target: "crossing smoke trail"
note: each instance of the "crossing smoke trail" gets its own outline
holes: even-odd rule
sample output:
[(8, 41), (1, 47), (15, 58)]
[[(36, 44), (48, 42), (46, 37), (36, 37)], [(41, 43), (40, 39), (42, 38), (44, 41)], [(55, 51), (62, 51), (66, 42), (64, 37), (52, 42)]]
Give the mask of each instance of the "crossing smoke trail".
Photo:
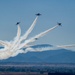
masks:
[[(44, 46), (46, 45), (36, 45), (28, 47), (25, 51), (25, 53), (30, 52), (39, 52), (51, 50), (56, 50), (61, 49), (68, 48), (72, 47), (70, 48), (75, 47), (75, 44), (71, 45), (61, 45), (63, 46), (59, 45), (58, 46), (54, 45), (51, 45), (47, 44), (49, 45)], [(71, 51), (73, 51), (72, 49)], [(24, 52), (23, 51), (23, 53), (24, 53)]]
[(0, 60), (7, 59), (11, 57), (15, 57), (16, 56), (20, 53), (26, 53), (30, 51), (30, 52), (34, 51), (35, 52), (39, 52), (37, 51), (41, 52), (40, 51), (52, 50), (56, 48), (54, 47), (58, 48), (62, 48), (75, 47), (74, 43), (73, 45), (59, 45), (55, 46), (51, 45), (45, 45), (47, 46), (43, 45), (42, 44), (42, 48), (41, 45), (38, 45), (34, 46), (36, 45), (32, 46), (29, 44), (32, 42), (34, 42), (40, 38), (44, 36), (48, 33), (55, 29), (56, 28), (62, 24), (60, 23), (57, 24), (59, 25), (56, 25), (53, 27), (43, 32), (42, 32), (39, 34), (29, 39), (27, 39), (27, 38), (33, 29), (37, 21), (38, 17), (40, 14), (39, 13), (35, 15), (37, 15), (37, 16), (33, 22), (30, 27), (22, 37), (21, 34), (21, 29), (19, 25), (16, 27), (18, 27), (17, 34), (13, 41), (7, 42), (9, 41), (4, 41), (0, 40), (0, 45), (4, 47), (5, 48), (0, 49)]
[[(20, 29), (20, 26), (18, 25), (18, 31), (17, 31), (17, 34), (13, 41), (7, 42), (7, 41), (2, 41), (2, 40), (0, 40), (0, 45), (4, 46), (4, 47), (10, 47), (13, 48), (19, 39), (21, 34), (21, 29)], [(12, 42), (12, 45), (11, 45)], [(11, 46), (12, 46), (12, 47)]]
[[(17, 47), (18, 45), (20, 46), (13, 49), (14, 50), (14, 54), (11, 56), (13, 57), (19, 54), (20, 53), (27, 53), (29, 51), (35, 51), (36, 52), (41, 50), (42, 51), (46, 50), (47, 49), (48, 50), (52, 48), (43, 48), (39, 50), (39, 48), (37, 49), (30, 48), (29, 45), (26, 45), (37, 40), (34, 39), (42, 37), (48, 33), (49, 32), (53, 30), (59, 26), (60, 25), (57, 25), (53, 27), (37, 35), (31, 39), (30, 38), (28, 42), (25, 42), (19, 45), (18, 43)], [(20, 48), (23, 48), (24, 47), (28, 47), (25, 51)], [(32, 40), (33, 40), (33, 41), (32, 42)], [(21, 50), (20, 51), (20, 49), (21, 49)]]
[[(51, 50), (58, 50), (66, 48), (75, 47), (75, 45), (64, 45), (60, 46), (59, 44), (59, 46), (49, 45), (48, 46), (42, 45), (43, 46), (39, 45), (33, 45), (35, 46), (30, 46), (24, 50), (22, 48), (21, 50), (16, 52), (15, 55), (15, 56), (19, 54), (20, 53), (35, 52), (39, 52)], [(72, 51), (73, 51), (73, 50), (72, 49)], [(14, 55), (13, 56), (14, 58)]]
[(38, 15), (33, 22), (30, 27), (27, 31), (23, 36), (21, 36), (16, 45), (14, 48), (14, 49), (18, 46), (20, 46), (20, 44), (22, 41), (26, 39), (33, 29), (37, 21), (38, 17)]
[[(18, 31), (17, 31), (17, 36), (14, 39), (13, 41), (7, 42), (7, 41), (2, 41), (2, 40), (0, 40), (0, 44), (5, 47), (3, 49), (0, 49), (0, 60), (9, 58), (14, 52), (11, 52), (15, 50), (12, 50), (12, 48), (14, 47), (15, 44), (16, 44), (20, 36), (21, 32), (20, 26), (18, 25)], [(11, 50), (12, 50), (12, 51)]]
[[(12, 42), (11, 40), (8, 45), (8, 42), (7, 42), (0, 40), (0, 45), (4, 46), (4, 49), (1, 49), (0, 52), (0, 60), (10, 58), (8, 57), (13, 57), (19, 54), (20, 53), (25, 53), (25, 51), (20, 49), (18, 50), (15, 48), (18, 47), (21, 42), (27, 38), (30, 33), (33, 29), (35, 25), (38, 18), (38, 15), (34, 21), (31, 26), (26, 33), (27, 34), (24, 34), (20, 39), (21, 31), (19, 24), (18, 27), (17, 35)], [(19, 40), (20, 40), (20, 41), (19, 42)], [(7, 48), (6, 49), (6, 47), (7, 47)]]
[(37, 21), (38, 17), (39, 16), (37, 16), (30, 27), (22, 37), (21, 35), (20, 41), (22, 41), (26, 39), (33, 29)]
[[(50, 46), (44, 46), (46, 47), (42, 46), (42, 48), (40, 44), (39, 47), (37, 44), (36, 47), (34, 46), (35, 47), (31, 46), (27, 48), (25, 49), (27, 50), (19, 49), (21, 50), (17, 50), (12, 53), (11, 51), (7, 50), (0, 50), (0, 61), (2, 59), (6, 59), (10, 57), (14, 57), (18, 55), (20, 53), (35, 52), (40, 52), (50, 50), (55, 50), (59, 49), (60, 45), (59, 47), (52, 46), (54, 45)], [(66, 48), (70, 47), (75, 46), (75, 45), (67, 45)]]
[(42, 32), (39, 34), (27, 40), (23, 43), (21, 44), (19, 48), (23, 47), (30, 43), (35, 41), (41, 37), (42, 37), (48, 33), (49, 32), (53, 30), (59, 26), (60, 25), (57, 25), (53, 27), (43, 32)]

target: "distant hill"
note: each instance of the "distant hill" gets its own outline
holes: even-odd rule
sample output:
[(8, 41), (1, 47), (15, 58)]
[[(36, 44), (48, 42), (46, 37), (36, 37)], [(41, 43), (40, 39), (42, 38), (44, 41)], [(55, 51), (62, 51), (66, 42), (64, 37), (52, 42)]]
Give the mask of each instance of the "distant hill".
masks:
[[(4, 60), (0, 60), (0, 62), (20, 62), (33, 63), (75, 63), (75, 52), (65, 49), (59, 49), (57, 50), (49, 50), (51, 51), (47, 50), (49, 51), (37, 52), (29, 52), (25, 54), (19, 54), (18, 56), (14, 57)], [(52, 45), (47, 45), (43, 44), (45, 45), (41, 45), (41, 47), (44, 46), (50, 46)], [(35, 47), (36, 49), (36, 46)]]

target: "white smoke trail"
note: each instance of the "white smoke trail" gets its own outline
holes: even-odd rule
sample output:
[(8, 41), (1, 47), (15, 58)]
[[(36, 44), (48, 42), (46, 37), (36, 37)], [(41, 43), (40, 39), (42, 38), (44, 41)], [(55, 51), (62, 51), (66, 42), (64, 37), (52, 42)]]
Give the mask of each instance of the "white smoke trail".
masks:
[(25, 53), (25, 51), (21, 49), (19, 50), (14, 51), (14, 53), (10, 56), (13, 57), (14, 57), (21, 53)]
[(46, 48), (35, 48), (37, 49), (31, 48), (33, 49), (27, 51), (31, 52), (41, 52), (51, 50), (55, 50), (57, 48), (50, 47), (52, 48), (48, 47)]
[(43, 32), (42, 32), (39, 34), (35, 36), (30, 39), (25, 41), (25, 44), (27, 44), (35, 41), (41, 37), (42, 37), (53, 30), (59, 26), (57, 25), (53, 27)]
[(39, 48), (41, 47), (37, 48), (27, 48), (27, 51), (30, 52), (40, 52), (49, 50), (53, 50), (53, 47), (47, 47), (41, 48), (43, 47)]
[[(7, 46), (5, 47), (10, 46), (7, 48), (3, 48), (5, 49), (0, 50), (0, 60), (9, 58), (10, 57), (16, 56), (17, 54), (21, 53), (25, 53), (26, 51), (21, 50), (17, 50), (16, 48), (19, 44), (17, 44), (19, 42), (19, 43), (21, 43), (22, 40), (25, 40), (30, 33), (33, 29), (38, 18), (37, 16), (36, 18), (29, 29), (25, 35), (21, 37), (21, 40), (20, 37), (21, 33), (21, 30), (19, 24), (18, 27), (17, 35), (13, 41), (9, 42), (10, 44), (11, 42), (11, 46), (7, 45), (9, 44), (4, 41), (0, 41), (0, 44), (4, 46), (4, 47)], [(20, 40), (20, 42), (19, 41), (19, 38)]]
[[(56, 45), (48, 46), (44, 46), (46, 47), (42, 46), (42, 48), (40, 44), (39, 47), (37, 44), (35, 48), (35, 44), (34, 47), (30, 46), (31, 47), (26, 48), (26, 52), (39, 52), (51, 50), (58, 50), (66, 48), (64, 49), (69, 48), (75, 47), (75, 44), (71, 44), (73, 45), (60, 45), (54, 46)], [(75, 50), (71, 50), (71, 51), (75, 51)]]
[(19, 40), (21, 35), (21, 29), (19, 25), (18, 24), (18, 28), (16, 37), (14, 39), (10, 48), (11, 50), (13, 47), (13, 50), (15, 46)]
[(30, 27), (26, 32), (20, 39), (20, 41), (22, 41), (26, 39), (33, 29), (37, 21), (38, 17), (38, 15), (33, 22)]
[(53, 30), (59, 26), (60, 25), (57, 25), (53, 27), (43, 32), (42, 32), (39, 34), (35, 36), (30, 39), (27, 40), (23, 43), (21, 45), (19, 48), (19, 49), (25, 46), (30, 43), (35, 41), (39, 38), (44, 36), (45, 35), (49, 32)]
[(71, 44), (73, 45), (57, 45), (56, 47), (62, 48), (66, 48), (75, 47), (75, 44)]
[[(13, 48), (19, 39), (21, 34), (21, 30), (19, 25), (18, 24), (18, 29), (17, 34), (13, 41), (7, 42), (9, 41), (4, 41), (0, 40), (0, 45), (4, 46), (5, 47), (10, 47)], [(11, 47), (11, 46), (12, 46), (13, 47)]]
[(27, 31), (22, 37), (21, 34), (21, 29), (19, 25), (18, 24), (18, 29), (17, 34), (13, 41), (7, 42), (9, 41), (4, 41), (0, 40), (0, 45), (5, 47), (1, 49), (0, 50), (0, 60), (7, 59), (10, 57), (14, 57), (21, 53), (34, 52), (39, 52), (49, 50), (56, 50), (57, 47), (57, 49), (60, 48), (66, 48), (75, 47), (75, 44), (71, 45), (61, 45), (53, 46), (53, 45), (49, 47), (49, 46), (42, 47), (38, 46), (40, 47), (36, 46), (38, 47), (31, 47), (33, 46), (29, 45), (30, 43), (35, 41), (41, 37), (42, 37), (48, 33), (49, 32), (53, 30), (59, 26), (60, 24), (53, 27), (43, 32), (42, 32), (39, 34), (27, 40), (26, 40), (29, 34), (30, 34), (34, 27), (37, 21), (38, 17), (39, 16), (37, 16), (30, 27)]
[(7, 59), (10, 57), (14, 57), (21, 53), (34, 52), (40, 52), (50, 50), (57, 50), (61, 48), (74, 47), (75, 47), (74, 43), (73, 45), (65, 45), (59, 46), (61, 45), (55, 46), (53, 46), (53, 45), (49, 47), (49, 46), (42, 47), (44, 46), (41, 47), (40, 44), (38, 48), (38, 44), (36, 47), (29, 46), (31, 47), (26, 48), (26, 50), (21, 49), (19, 50), (12, 50), (14, 51), (3, 49), (4, 50), (0, 50), (0, 60)]
[(24, 40), (26, 39), (33, 29), (37, 21), (38, 17), (38, 15), (33, 22), (30, 27), (24, 35), (22, 36), (21, 37), (14, 48), (16, 48), (21, 45), (19, 44)]
[(0, 60), (10, 58), (8, 57), (12, 57), (10, 56), (15, 53), (13, 47), (14, 49), (14, 47), (19, 39), (21, 34), (21, 30), (19, 24), (18, 27), (17, 35), (14, 40), (10, 42), (2, 41), (0, 39), (0, 44), (4, 46), (4, 48), (2, 49), (0, 49)]
[(11, 53), (10, 50), (5, 49), (1, 49), (0, 52), (0, 60), (7, 59), (13, 54)]
[(0, 51), (0, 60), (7, 59), (10, 57), (14, 57), (21, 53), (34, 52), (40, 52), (50, 50), (57, 50), (61, 48), (74, 47), (75, 47), (74, 43), (73, 45), (65, 45), (59, 46), (61, 45), (53, 46), (53, 45), (49, 47), (49, 46), (42, 47), (44, 46), (40, 47), (40, 44), (38, 48), (38, 44), (35, 49), (35, 46), (34, 48), (31, 46), (27, 48), (25, 49), (27, 50), (19, 49), (21, 50), (16, 50), (10, 51), (12, 50), (5, 50), (7, 49), (3, 50), (5, 49), (1, 50)]
[(10, 43), (5, 41), (0, 40), (0, 45), (4, 46), (5, 47), (9, 47), (10, 45)]
[[(17, 44), (17, 46), (16, 47), (14, 47), (14, 49), (11, 49), (14, 50), (16, 53), (13, 54), (14, 57), (14, 54), (16, 55), (16, 54), (19, 54), (22, 51), (22, 53), (26, 53), (27, 52), (27, 50), (31, 50), (29, 48), (24, 51), (23, 50), (18, 50), (23, 47), (23, 44), (20, 44), (21, 45)], [(47, 33), (50, 31), (56, 28), (58, 25), (55, 26), (41, 33), (38, 35), (35, 36), (33, 39), (35, 40), (35, 38), (39, 38), (45, 35)], [(22, 41), (23, 39), (26, 39), (26, 36), (28, 36), (32, 30), (36, 22), (38, 17), (37, 16), (30, 28), (28, 29), (27, 33), (24, 35), (24, 37), (22, 36), (23, 38), (22, 38)], [(25, 47), (28, 47), (29, 45), (26, 44)], [(19, 45), (19, 48), (18, 49), (15, 49)], [(47, 49), (49, 49), (47, 48)], [(25, 37), (25, 38), (24, 37)], [(14, 49), (15, 49), (15, 50)]]

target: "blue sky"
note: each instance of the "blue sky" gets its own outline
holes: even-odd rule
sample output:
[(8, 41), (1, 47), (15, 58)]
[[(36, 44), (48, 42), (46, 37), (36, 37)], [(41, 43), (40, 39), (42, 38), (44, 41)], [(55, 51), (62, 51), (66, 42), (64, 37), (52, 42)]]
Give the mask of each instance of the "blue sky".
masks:
[(42, 16), (40, 16), (36, 25), (34, 29), (30, 35), (29, 37), (35, 36), (37, 34), (43, 31), (56, 25), (58, 21), (62, 23), (62, 27), (59, 27), (54, 30), (53, 31), (49, 33), (45, 36), (41, 38), (33, 44), (40, 44), (44, 43), (56, 45), (62, 45), (71, 44), (75, 44), (75, 0), (0, 0), (0, 40), (7, 40), (9, 41), (13, 39), (16, 35), (17, 28), (15, 24), (16, 24), (17, 21), (20, 21), (21, 23), (20, 25), (22, 30), (22, 34), (24, 34), (27, 29), (29, 28), (36, 16), (34, 15), (39, 12), (40, 14), (41, 12)]

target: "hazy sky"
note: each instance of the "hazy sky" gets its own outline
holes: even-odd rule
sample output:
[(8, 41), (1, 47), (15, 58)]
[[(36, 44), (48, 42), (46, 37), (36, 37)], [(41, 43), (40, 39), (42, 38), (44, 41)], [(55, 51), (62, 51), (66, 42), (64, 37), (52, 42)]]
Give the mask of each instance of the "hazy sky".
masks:
[(56, 25), (58, 21), (62, 23), (62, 27), (59, 27), (54, 30), (53, 31), (49, 33), (45, 36), (36, 41), (34, 44), (41, 44), (45, 43), (54, 45), (58, 45), (75, 44), (75, 0), (0, 0), (0, 40), (9, 40), (7, 41), (14, 40), (12, 39), (16, 36), (17, 28), (15, 24), (17, 24), (15, 23), (19, 21), (21, 22), (20, 25), (22, 30), (22, 34), (24, 34), (27, 29), (29, 28), (36, 16), (34, 15), (39, 12), (40, 13), (42, 14), (39, 18), (37, 23), (34, 29), (30, 35), (29, 37), (30, 37), (34, 36), (43, 31)]

